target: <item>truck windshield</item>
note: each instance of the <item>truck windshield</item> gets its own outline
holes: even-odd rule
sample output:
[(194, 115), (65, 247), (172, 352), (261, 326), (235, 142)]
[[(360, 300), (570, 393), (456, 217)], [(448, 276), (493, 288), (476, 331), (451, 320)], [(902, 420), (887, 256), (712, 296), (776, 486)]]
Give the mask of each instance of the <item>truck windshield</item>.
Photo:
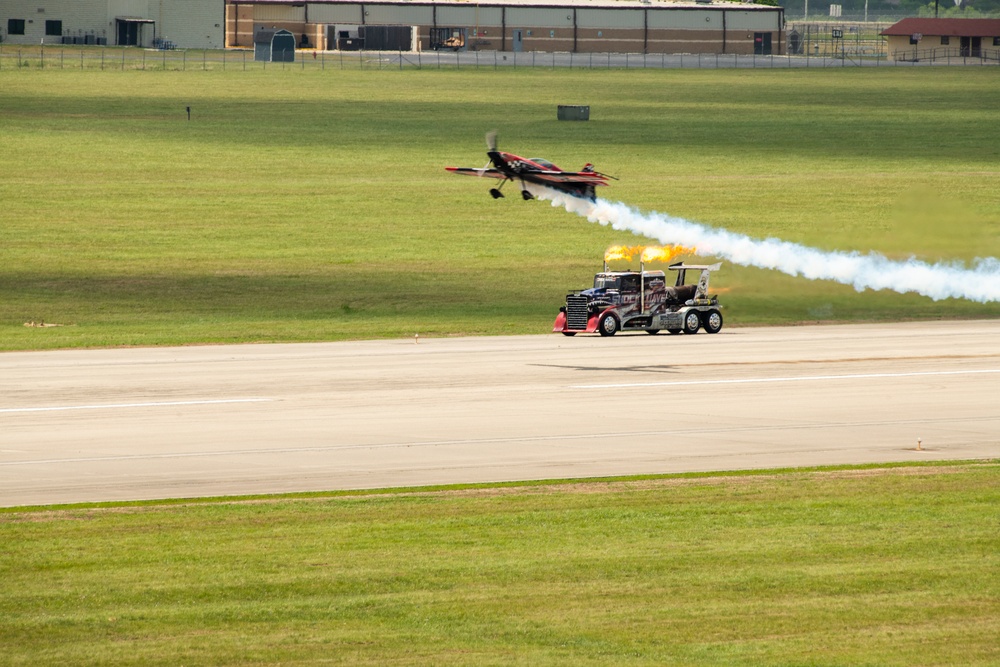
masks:
[(594, 283), (594, 289), (620, 289), (620, 277), (599, 274), (595, 276)]

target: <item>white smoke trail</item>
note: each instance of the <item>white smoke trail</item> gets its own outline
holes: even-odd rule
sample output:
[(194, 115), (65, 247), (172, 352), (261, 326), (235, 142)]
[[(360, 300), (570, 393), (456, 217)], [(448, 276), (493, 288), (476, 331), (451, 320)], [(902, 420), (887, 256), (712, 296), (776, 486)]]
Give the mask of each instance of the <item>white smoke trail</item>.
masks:
[(714, 229), (683, 219), (655, 212), (643, 213), (624, 204), (600, 199), (594, 202), (566, 195), (556, 190), (530, 185), (529, 189), (535, 196), (600, 224), (655, 239), (664, 244), (678, 244), (695, 248), (699, 254), (724, 258), (739, 265), (770, 269), (812, 280), (830, 280), (853, 286), (857, 291), (890, 289), (900, 293), (913, 292), (938, 300), (949, 298), (961, 298), (983, 303), (1000, 300), (1000, 260), (992, 257), (976, 259), (971, 269), (959, 262), (930, 264), (911, 258), (905, 261), (893, 261), (880, 254), (822, 250), (773, 238), (761, 240), (719, 229)]

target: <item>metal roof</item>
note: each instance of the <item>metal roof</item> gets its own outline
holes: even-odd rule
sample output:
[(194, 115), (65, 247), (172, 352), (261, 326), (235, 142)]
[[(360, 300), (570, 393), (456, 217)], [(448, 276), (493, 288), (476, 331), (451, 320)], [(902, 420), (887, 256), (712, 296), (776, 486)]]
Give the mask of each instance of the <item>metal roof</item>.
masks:
[(922, 18), (905, 18), (879, 33), (885, 36), (908, 36), (917, 33), (933, 36), (970, 37), (1000, 36), (1000, 19)]
[(708, 7), (733, 9), (737, 8), (749, 11), (778, 11), (779, 7), (753, 4), (750, 0), (476, 0), (289, 0), (225, 0), (227, 4), (237, 4), (292, 5), (296, 6), (311, 5), (359, 4), (415, 6), (505, 7), (583, 9), (649, 9), (704, 8)]

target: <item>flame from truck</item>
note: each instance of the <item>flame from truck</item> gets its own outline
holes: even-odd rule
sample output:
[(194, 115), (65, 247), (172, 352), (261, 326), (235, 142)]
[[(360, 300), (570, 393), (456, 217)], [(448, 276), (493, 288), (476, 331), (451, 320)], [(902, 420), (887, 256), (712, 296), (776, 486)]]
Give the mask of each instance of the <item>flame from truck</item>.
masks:
[(605, 262), (617, 260), (631, 261), (635, 256), (639, 256), (643, 262), (658, 261), (668, 261), (682, 255), (690, 255), (695, 253), (694, 249), (679, 245), (657, 246), (632, 246), (616, 245), (608, 248), (605, 253)]

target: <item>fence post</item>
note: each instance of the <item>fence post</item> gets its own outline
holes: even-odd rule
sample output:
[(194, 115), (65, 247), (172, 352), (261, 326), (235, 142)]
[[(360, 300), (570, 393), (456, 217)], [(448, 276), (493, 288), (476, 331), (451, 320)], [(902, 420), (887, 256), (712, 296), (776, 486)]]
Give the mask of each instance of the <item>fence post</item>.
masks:
[(125, 57), (126, 49), (122, 48), (122, 57), (121, 70), (124, 71), (125, 67)]

